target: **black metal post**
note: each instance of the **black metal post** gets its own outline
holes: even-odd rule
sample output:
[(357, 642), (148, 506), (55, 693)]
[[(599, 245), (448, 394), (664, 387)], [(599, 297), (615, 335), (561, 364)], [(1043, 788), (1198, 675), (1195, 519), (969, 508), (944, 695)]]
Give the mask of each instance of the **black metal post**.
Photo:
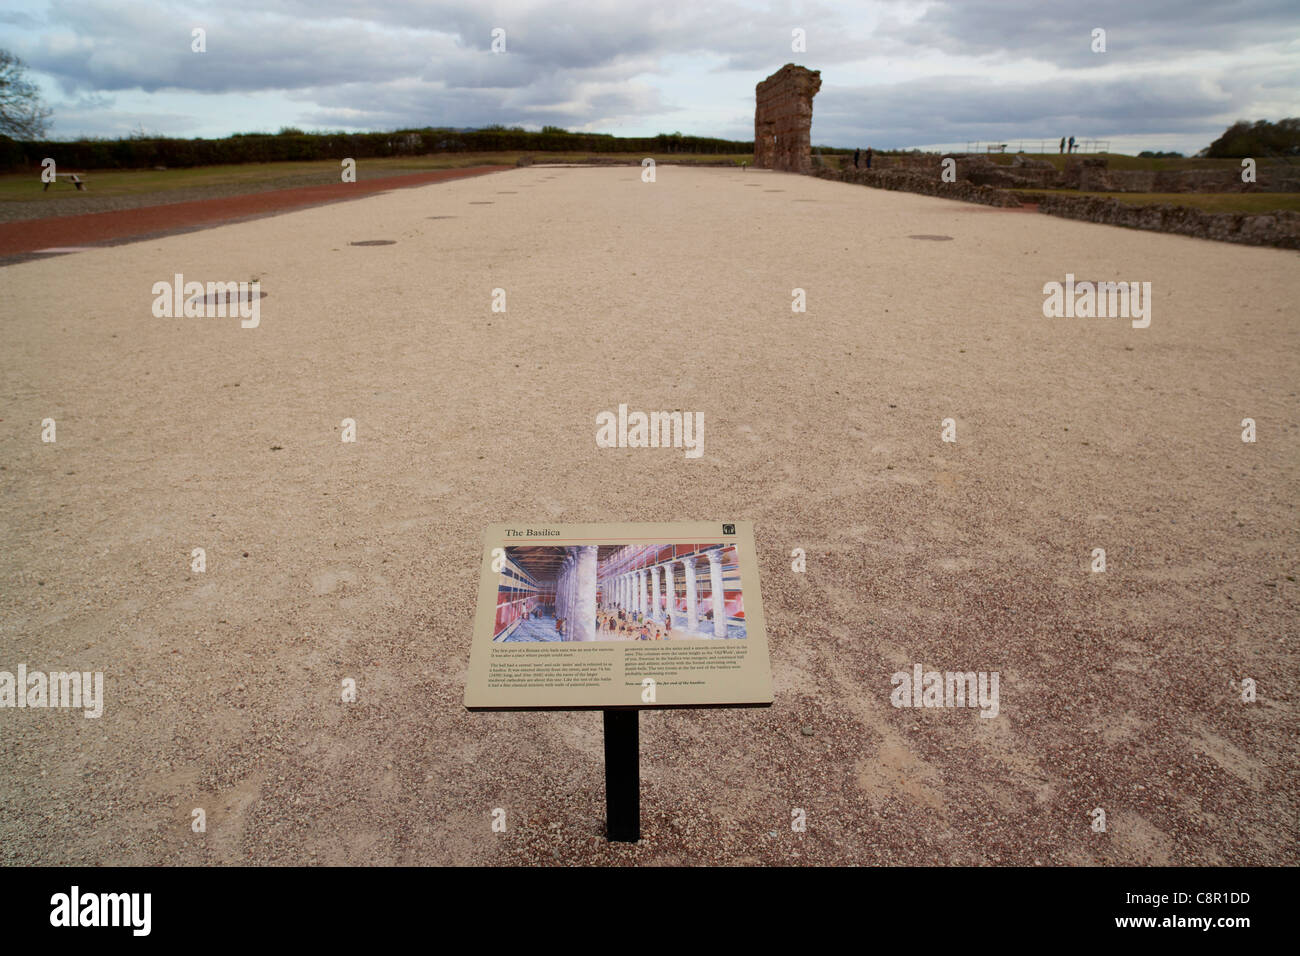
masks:
[(639, 767), (639, 711), (635, 709), (603, 710), (607, 817), (607, 838), (611, 841), (636, 843), (640, 838)]

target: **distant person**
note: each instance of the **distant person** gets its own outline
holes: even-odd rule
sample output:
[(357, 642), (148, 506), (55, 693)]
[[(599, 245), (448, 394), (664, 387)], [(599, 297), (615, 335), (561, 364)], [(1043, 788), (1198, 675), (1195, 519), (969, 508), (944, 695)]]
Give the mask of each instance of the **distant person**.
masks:
[(1063, 136), (1060, 141), (1059, 148), (1059, 153), (1063, 154), (1065, 150), (1066, 138)]
[(855, 149), (854, 158), (854, 165), (855, 169), (859, 168), (859, 164), (861, 151), (860, 149)]
[(1070, 136), (1068, 142), (1069, 152), (1074, 153), (1076, 150), (1076, 140), (1074, 136)]
[(870, 146), (866, 151), (866, 169), (872, 169), (873, 150)]

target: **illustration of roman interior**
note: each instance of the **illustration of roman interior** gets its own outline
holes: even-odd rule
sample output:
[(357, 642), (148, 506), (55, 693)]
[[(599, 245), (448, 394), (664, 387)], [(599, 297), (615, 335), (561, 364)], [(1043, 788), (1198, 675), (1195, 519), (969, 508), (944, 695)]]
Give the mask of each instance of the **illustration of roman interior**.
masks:
[(736, 545), (716, 544), (641, 545), (508, 546), (499, 579), (494, 642), (614, 641), (746, 638), (746, 627)]

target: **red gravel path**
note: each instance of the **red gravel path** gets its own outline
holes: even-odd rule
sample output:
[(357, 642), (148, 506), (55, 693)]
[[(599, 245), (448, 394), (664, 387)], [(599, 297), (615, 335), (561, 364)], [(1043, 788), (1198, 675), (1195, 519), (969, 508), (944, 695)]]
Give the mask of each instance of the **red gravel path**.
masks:
[(105, 241), (139, 238), (260, 216), (301, 207), (356, 198), (386, 190), (422, 185), (513, 168), (508, 166), (482, 166), (472, 168), (444, 170), (364, 180), (353, 183), (338, 183), (73, 216), (57, 217), (0, 224), (0, 257), (19, 255), (53, 247), (82, 246)]

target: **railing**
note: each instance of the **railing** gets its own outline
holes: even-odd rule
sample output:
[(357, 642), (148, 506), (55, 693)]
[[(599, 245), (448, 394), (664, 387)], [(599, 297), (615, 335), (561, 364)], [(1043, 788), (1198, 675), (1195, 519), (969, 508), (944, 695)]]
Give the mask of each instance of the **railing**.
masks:
[[(991, 152), (1003, 152), (1039, 154), (1060, 152), (1060, 138), (1052, 140), (1026, 140), (1022, 139), (1001, 141), (967, 141), (964, 151), (968, 153)], [(1080, 139), (1075, 142), (1074, 153), (1110, 153), (1111, 140)], [(1067, 137), (1066, 147), (1068, 151), (1069, 145)], [(955, 147), (952, 152), (958, 151)]]

